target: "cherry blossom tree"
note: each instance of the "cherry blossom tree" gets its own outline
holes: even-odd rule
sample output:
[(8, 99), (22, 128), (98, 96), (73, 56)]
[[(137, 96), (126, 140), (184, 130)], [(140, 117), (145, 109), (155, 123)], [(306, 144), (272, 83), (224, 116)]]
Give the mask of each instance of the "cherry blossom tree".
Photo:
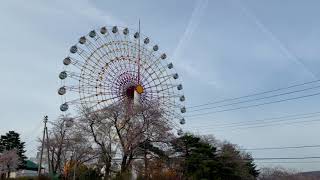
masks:
[(17, 150), (13, 149), (14, 150), (5, 151), (1, 154), (0, 155), (0, 174), (6, 174), (6, 177), (9, 178), (10, 172), (16, 170), (21, 163), (19, 157), (18, 153), (17, 155)]

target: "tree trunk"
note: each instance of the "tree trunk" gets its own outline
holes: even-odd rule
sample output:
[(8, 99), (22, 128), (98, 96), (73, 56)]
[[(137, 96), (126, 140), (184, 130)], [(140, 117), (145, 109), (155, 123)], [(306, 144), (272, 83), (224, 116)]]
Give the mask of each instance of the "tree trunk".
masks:
[(128, 158), (127, 154), (124, 154), (123, 159), (122, 157), (121, 170), (122, 173), (126, 171), (127, 167), (126, 168), (127, 164), (127, 158)]
[(109, 159), (107, 160), (105, 160), (105, 169), (104, 180), (108, 180), (109, 179), (110, 171), (111, 163)]
[(10, 168), (10, 167), (11, 166), (7, 165), (8, 172), (7, 175), (8, 180), (10, 177), (10, 171), (11, 173)]

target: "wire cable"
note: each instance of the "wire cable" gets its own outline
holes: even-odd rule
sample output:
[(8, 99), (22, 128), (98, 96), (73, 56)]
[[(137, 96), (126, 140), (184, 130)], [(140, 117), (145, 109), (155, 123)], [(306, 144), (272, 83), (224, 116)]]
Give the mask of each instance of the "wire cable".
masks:
[(252, 158), (255, 160), (291, 160), (306, 159), (320, 159), (320, 157), (318, 156), (313, 156), (309, 157), (272, 157), (268, 158), (270, 157), (264, 158)]
[(276, 164), (280, 164), (284, 163), (293, 164), (308, 163), (320, 163), (320, 161), (272, 161), (274, 162), (270, 161), (263, 161), (258, 163), (266, 163), (270, 164), (268, 163), (272, 164), (272, 163)]
[(240, 149), (243, 150), (251, 151), (268, 150), (276, 150), (291, 149), (298, 149), (311, 148), (315, 148), (320, 147), (320, 145), (303, 145), (301, 146), (291, 146), (275, 147), (270, 147), (254, 148), (250, 148)]
[[(228, 129), (228, 131), (244, 130), (245, 129), (259, 128), (270, 127), (275, 126), (288, 125), (299, 124), (303, 124), (307, 125), (304, 123), (316, 122), (320, 122), (320, 119), (312, 119), (314, 120), (299, 121), (287, 123), (275, 124), (260, 125), (252, 126), (245, 127), (239, 128)], [(226, 131), (226, 129), (218, 129), (214, 130), (215, 132), (220, 131)]]
[(301, 92), (314, 89), (320, 88), (320, 86), (314, 86), (316, 87), (307, 88), (299, 90), (292, 91), (284, 93), (274, 95), (258, 98), (248, 100), (244, 101), (237, 102), (221, 105), (212, 107), (208, 107), (199, 109), (191, 110), (188, 112), (194, 112), (201, 111), (205, 110), (218, 108), (222, 107), (235, 105), (240, 104), (246, 103), (248, 102), (252, 102), (260, 100), (272, 98), (285, 95), (291, 94), (299, 92)]
[(221, 110), (208, 112), (196, 114), (191, 115), (187, 116), (184, 117), (190, 117), (203, 116), (216, 113), (231, 111), (235, 110), (251, 108), (251, 107), (255, 107), (271, 104), (283, 102), (288, 101), (304, 98), (320, 95), (320, 93), (313, 93), (315, 94), (310, 94), (302, 96), (295, 97), (291, 98), (283, 99), (280, 100), (267, 102), (253, 105), (237, 107), (238, 108), (233, 108)]
[(192, 109), (193, 108), (205, 106), (213, 104), (215, 104), (223, 102), (236, 100), (249, 97), (256, 96), (273, 92), (282, 91), (280, 90), (290, 89), (292, 88), (301, 86), (318, 82), (320, 81), (320, 79), (316, 79), (318, 80), (315, 80), (303, 83), (293, 85), (281, 88), (265, 91), (259, 93), (255, 93), (242, 96), (239, 97), (229, 98), (223, 100), (210, 102), (203, 104), (201, 104), (193, 106), (188, 107), (188, 109)]
[[(301, 117), (289, 118), (285, 118), (281, 119), (277, 118), (261, 120), (241, 121), (243, 122), (232, 123), (218, 124), (217, 125), (213, 124), (204, 126), (194, 126), (198, 128), (205, 127), (213, 127), (224, 128), (239, 127), (253, 125), (257, 125), (273, 123), (289, 121), (295, 120), (304, 119), (315, 117), (319, 117), (320, 115), (320, 114), (318, 115), (313, 115)], [(266, 121), (267, 120), (269, 121)]]

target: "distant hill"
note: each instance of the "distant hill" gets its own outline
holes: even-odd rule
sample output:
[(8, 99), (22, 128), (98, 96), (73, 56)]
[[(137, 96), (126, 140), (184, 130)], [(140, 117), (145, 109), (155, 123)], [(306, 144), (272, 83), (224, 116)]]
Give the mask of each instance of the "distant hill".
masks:
[(318, 177), (320, 180), (320, 171), (312, 171), (308, 172), (304, 172), (298, 173), (304, 176), (314, 177)]

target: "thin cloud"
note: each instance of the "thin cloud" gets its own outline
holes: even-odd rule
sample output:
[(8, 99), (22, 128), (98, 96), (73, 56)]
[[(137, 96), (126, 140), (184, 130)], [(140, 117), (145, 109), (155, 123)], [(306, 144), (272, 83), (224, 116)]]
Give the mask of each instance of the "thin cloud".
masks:
[(251, 19), (260, 30), (269, 37), (274, 44), (279, 48), (283, 55), (285, 55), (288, 59), (293, 60), (298, 64), (302, 66), (304, 70), (306, 70), (314, 79), (318, 79), (316, 75), (309, 69), (303, 61), (302, 61), (295, 55), (291, 52), (289, 50), (275, 35), (272, 31), (271, 31), (259, 20), (257, 16), (256, 16), (246, 7), (242, 1), (243, 0), (238, 0), (238, 5), (241, 9), (244, 14)]
[(195, 7), (193, 11), (187, 27), (184, 32), (180, 39), (180, 40), (173, 54), (173, 59), (177, 60), (189, 42), (195, 30), (198, 26), (207, 6), (208, 2), (208, 0), (198, 0)]

